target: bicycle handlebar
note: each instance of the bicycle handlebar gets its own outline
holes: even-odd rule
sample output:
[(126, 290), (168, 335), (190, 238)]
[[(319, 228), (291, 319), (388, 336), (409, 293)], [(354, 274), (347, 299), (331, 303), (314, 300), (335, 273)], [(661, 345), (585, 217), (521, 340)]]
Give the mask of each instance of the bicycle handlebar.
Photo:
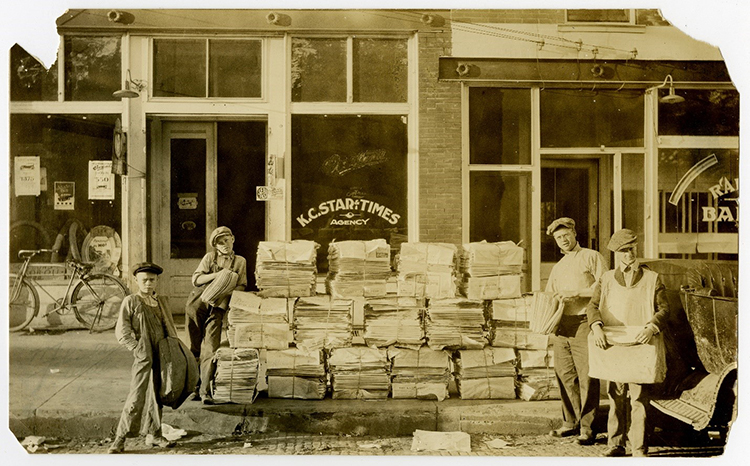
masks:
[(18, 257), (23, 259), (26, 258), (30, 258), (38, 254), (43, 253), (54, 253), (58, 252), (58, 250), (50, 249), (39, 249), (37, 250), (19, 250), (18, 255)]

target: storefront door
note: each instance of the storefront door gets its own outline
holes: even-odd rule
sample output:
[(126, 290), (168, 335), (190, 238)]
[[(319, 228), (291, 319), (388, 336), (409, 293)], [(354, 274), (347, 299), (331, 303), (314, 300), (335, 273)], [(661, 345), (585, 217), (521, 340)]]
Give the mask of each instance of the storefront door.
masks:
[(255, 187), (265, 184), (266, 122), (262, 121), (232, 122), (166, 122), (162, 124), (161, 151), (153, 157), (151, 182), (152, 204), (152, 258), (166, 269), (161, 279), (160, 293), (169, 295), (173, 313), (183, 313), (185, 301), (192, 287), (191, 277), (200, 260), (211, 247), (207, 242), (211, 231), (219, 225), (230, 226), (236, 238), (235, 251), (247, 259), (249, 289), (254, 287), (253, 272), (258, 241), (265, 240), (265, 204), (255, 200)]
[(546, 234), (546, 228), (555, 218), (568, 217), (575, 219), (578, 242), (581, 246), (602, 251), (602, 238), (608, 238), (610, 227), (610, 190), (605, 188), (609, 182), (608, 172), (609, 158), (596, 156), (544, 156), (541, 165), (541, 282), (543, 288), (554, 264), (559, 261), (562, 255), (553, 238)]

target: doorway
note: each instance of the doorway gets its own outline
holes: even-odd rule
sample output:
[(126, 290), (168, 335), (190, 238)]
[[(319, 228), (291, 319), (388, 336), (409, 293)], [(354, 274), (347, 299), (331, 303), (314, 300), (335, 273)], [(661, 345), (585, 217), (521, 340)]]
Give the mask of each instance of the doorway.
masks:
[(201, 258), (211, 247), (207, 241), (212, 230), (221, 225), (228, 226), (235, 235), (235, 252), (247, 259), (248, 290), (255, 289), (254, 271), (258, 242), (265, 240), (266, 210), (265, 203), (256, 201), (255, 187), (265, 185), (266, 142), (267, 126), (266, 121), (225, 121), (221, 122), (164, 122), (161, 126), (161, 149), (152, 157), (151, 196), (151, 215), (152, 259), (164, 267), (159, 293), (169, 296), (173, 313), (183, 313), (186, 299), (192, 288), (191, 277)]
[(577, 238), (581, 247), (602, 251), (602, 240), (609, 238), (611, 227), (610, 203), (611, 193), (609, 188), (610, 182), (610, 156), (570, 156), (547, 155), (541, 159), (541, 246), (541, 284), (543, 289), (553, 266), (563, 257), (553, 238), (546, 234), (546, 228), (555, 218), (568, 217), (575, 219)]

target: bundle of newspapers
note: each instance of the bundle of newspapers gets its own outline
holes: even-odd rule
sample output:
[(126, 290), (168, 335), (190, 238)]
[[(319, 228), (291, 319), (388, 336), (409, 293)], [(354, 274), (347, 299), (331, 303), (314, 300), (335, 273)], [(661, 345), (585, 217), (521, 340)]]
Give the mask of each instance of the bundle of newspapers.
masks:
[(461, 350), (456, 353), (455, 363), (456, 367), (456, 381), (459, 395), (461, 399), (514, 399), (516, 395), (515, 383), (516, 375), (516, 354), (512, 348), (495, 348), (489, 347), (479, 350)]
[(452, 298), (456, 296), (455, 272), (455, 264), (456, 246), (452, 244), (438, 243), (421, 243), (408, 242), (402, 243), (397, 263), (398, 274), (397, 279), (397, 295), (402, 296), (439, 299), (444, 298)]
[(298, 348), (276, 351), (266, 351), (266, 369), (268, 384), (268, 397), (273, 398), (312, 399), (323, 399), (326, 393), (327, 385), (327, 378), (322, 350), (304, 350)]
[(392, 365), (391, 373), (392, 379), (391, 389), (393, 398), (428, 399), (441, 401), (449, 397), (448, 392), (451, 375), (451, 360), (450, 355), (447, 351), (433, 350), (427, 347), (416, 349), (389, 347), (388, 352), (388, 357), (391, 361)]
[(529, 328), (529, 321), (534, 297), (530, 295), (524, 295), (519, 298), (486, 301), (486, 316), (490, 327), (489, 340), (492, 346), (500, 347), (521, 348), (538, 347), (540, 341), (545, 341), (541, 349), (546, 348), (547, 337), (532, 333)]
[(522, 270), (524, 250), (511, 241), (492, 243), (484, 241), (463, 244), (459, 259), (459, 268), (460, 276), (459, 289), (462, 295), (472, 299), (492, 299), (515, 298), (521, 295)]
[(318, 244), (313, 241), (301, 240), (295, 240), (290, 242), (261, 241), (258, 246), (255, 272), (256, 284), (262, 296), (271, 297), (288, 297), (311, 296), (315, 295), (317, 268), (316, 264)]
[(227, 335), (230, 347), (243, 348), (276, 349), (287, 349), (292, 340), (292, 336), (288, 320), (289, 306), (293, 305), (293, 300), (285, 298), (263, 298), (252, 292), (233, 291), (227, 315), (228, 323)]
[(425, 299), (405, 297), (390, 297), (388, 298), (372, 298), (367, 300), (364, 307), (364, 338), (367, 345), (381, 347), (393, 345), (404, 346), (421, 346), (424, 342), (424, 334), (422, 322), (422, 318), (425, 308)]
[(487, 344), (485, 328), (484, 302), (459, 298), (451, 299), (429, 299), (425, 317), (425, 332), (427, 343), (431, 349), (438, 350), (446, 348), (455, 349), (481, 349)]
[(225, 402), (231, 402), (241, 404), (251, 404), (254, 400), (258, 380), (259, 362), (259, 350), (250, 348), (234, 348), (220, 347), (216, 353), (216, 372), (214, 382), (214, 399)]
[(381, 297), (386, 295), (386, 283), (391, 274), (390, 261), (390, 247), (384, 238), (366, 241), (349, 241), (333, 242), (329, 244), (328, 256), (329, 270), (326, 280), (326, 291), (335, 298), (372, 297)]
[(357, 347), (339, 348), (332, 349), (328, 362), (332, 383), (332, 399), (387, 399), (390, 389), (390, 369), (387, 354), (385, 349), (356, 346)]
[(560, 394), (554, 371), (554, 353), (549, 345), (546, 349), (517, 349), (518, 361), (517, 393), (520, 398), (527, 401), (534, 400), (539, 400), (560, 399)]
[(309, 350), (326, 348), (327, 349), (350, 346), (352, 342), (352, 311), (353, 301), (349, 299), (335, 299), (327, 295), (298, 298), (294, 308), (294, 341), (297, 347)]
[(555, 332), (561, 319), (563, 313), (564, 303), (556, 298), (553, 292), (540, 292), (534, 292), (530, 316), (530, 328), (532, 332), (547, 335)]

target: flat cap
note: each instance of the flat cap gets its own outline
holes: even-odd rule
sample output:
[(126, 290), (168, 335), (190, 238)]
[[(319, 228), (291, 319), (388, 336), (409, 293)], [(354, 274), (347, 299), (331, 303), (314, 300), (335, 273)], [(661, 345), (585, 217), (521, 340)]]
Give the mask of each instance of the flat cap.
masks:
[(135, 277), (135, 275), (140, 272), (149, 272), (153, 273), (157, 275), (161, 274), (163, 272), (163, 268), (151, 262), (141, 262), (134, 265), (132, 269), (132, 273)]
[(551, 236), (557, 229), (562, 228), (566, 228), (570, 229), (575, 230), (575, 221), (571, 218), (566, 217), (562, 217), (553, 221), (547, 228), (546, 233)]
[(229, 227), (224, 226), (220, 226), (213, 230), (209, 238), (209, 242), (212, 247), (215, 247), (215, 244), (219, 237), (228, 235), (233, 236), (232, 232)]
[(617, 252), (623, 249), (631, 247), (636, 244), (637, 240), (637, 235), (632, 230), (628, 229), (622, 229), (615, 232), (610, 239), (607, 247), (610, 251)]

